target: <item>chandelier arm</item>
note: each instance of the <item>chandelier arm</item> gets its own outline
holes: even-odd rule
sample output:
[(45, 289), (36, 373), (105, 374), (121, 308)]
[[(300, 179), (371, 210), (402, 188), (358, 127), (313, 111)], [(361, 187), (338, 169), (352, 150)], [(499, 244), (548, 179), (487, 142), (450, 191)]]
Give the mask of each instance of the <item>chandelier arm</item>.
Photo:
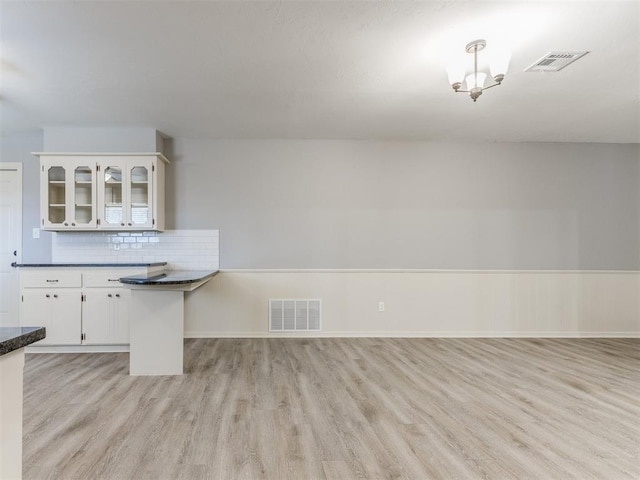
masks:
[(470, 93), (470, 90), (465, 90), (457, 89), (459, 90), (455, 90), (455, 93)]
[(495, 82), (497, 83), (493, 83), (493, 84), (486, 87), (483, 87), (483, 91), (484, 90), (495, 87), (496, 86), (501, 85), (501, 83)]

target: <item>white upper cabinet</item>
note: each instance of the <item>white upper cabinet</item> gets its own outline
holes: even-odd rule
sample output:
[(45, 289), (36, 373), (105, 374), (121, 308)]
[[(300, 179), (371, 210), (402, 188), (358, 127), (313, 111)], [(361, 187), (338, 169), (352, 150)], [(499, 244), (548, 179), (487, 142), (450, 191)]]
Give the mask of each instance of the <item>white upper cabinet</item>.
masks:
[(160, 153), (138, 154), (73, 154), (39, 153), (41, 164), (41, 225), (43, 229), (56, 231), (71, 230), (164, 230), (164, 170), (167, 159)]
[(96, 173), (97, 165), (94, 159), (87, 158), (83, 159), (72, 157), (62, 161), (45, 158), (41, 160), (41, 198), (42, 228), (48, 230), (80, 230), (93, 229), (97, 226), (96, 211)]
[(129, 228), (150, 230), (155, 228), (155, 222), (153, 204), (155, 177), (155, 164), (151, 158), (115, 158), (101, 163), (99, 175), (98, 193), (101, 224), (101, 228), (119, 230), (124, 227)]

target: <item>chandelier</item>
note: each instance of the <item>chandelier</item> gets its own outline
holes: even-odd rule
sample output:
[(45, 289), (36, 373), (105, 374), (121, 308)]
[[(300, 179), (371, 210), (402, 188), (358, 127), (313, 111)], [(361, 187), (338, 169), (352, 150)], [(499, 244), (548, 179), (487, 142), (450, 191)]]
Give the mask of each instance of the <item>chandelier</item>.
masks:
[[(464, 64), (459, 63), (451, 65), (447, 70), (450, 84), (456, 93), (468, 93), (473, 101), (476, 102), (478, 97), (482, 94), (484, 90), (500, 85), (503, 81), (508, 68), (510, 59), (508, 54), (501, 52), (492, 56), (489, 61), (491, 74), (494, 83), (485, 86), (486, 73), (478, 70), (478, 52), (482, 51), (487, 45), (485, 40), (481, 39), (468, 43), (465, 48), (466, 52), (473, 55), (473, 71), (467, 75), (467, 70)], [(464, 80), (466, 89), (462, 89), (462, 84)]]

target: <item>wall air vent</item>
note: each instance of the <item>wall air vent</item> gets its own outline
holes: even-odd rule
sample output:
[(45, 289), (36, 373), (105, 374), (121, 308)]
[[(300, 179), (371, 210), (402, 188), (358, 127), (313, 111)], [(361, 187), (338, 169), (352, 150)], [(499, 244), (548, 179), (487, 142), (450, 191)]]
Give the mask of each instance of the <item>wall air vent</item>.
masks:
[(321, 300), (317, 299), (269, 299), (269, 332), (290, 332), (321, 331)]
[(557, 72), (561, 70), (590, 52), (587, 51), (572, 51), (570, 52), (566, 51), (564, 52), (550, 52), (524, 70), (526, 72)]

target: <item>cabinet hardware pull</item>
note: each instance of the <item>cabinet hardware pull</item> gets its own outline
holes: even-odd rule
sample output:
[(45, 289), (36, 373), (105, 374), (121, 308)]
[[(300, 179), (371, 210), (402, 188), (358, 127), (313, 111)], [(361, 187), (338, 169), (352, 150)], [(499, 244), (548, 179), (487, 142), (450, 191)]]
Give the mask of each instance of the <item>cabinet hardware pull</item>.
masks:
[(114, 295), (118, 298), (120, 298), (120, 294), (118, 294)]
[(45, 298), (50, 298), (50, 295), (48, 294), (44, 295), (47, 297)]
[(58, 295), (56, 294), (53, 295), (54, 298), (58, 298)]
[(56, 279), (47, 279), (46, 282), (51, 283), (56, 283), (60, 280)]
[(68, 223), (66, 222), (64, 222), (64, 226), (68, 226)]
[(117, 278), (115, 279), (108, 279), (109, 282), (119, 282), (119, 279)]
[(72, 223), (72, 226), (76, 226), (76, 224), (74, 223)]
[(121, 226), (125, 226), (125, 224), (123, 223), (121, 223)]
[(112, 296), (112, 294), (108, 294), (108, 297), (111, 298)]
[(128, 223), (128, 226), (132, 226), (132, 223)]

